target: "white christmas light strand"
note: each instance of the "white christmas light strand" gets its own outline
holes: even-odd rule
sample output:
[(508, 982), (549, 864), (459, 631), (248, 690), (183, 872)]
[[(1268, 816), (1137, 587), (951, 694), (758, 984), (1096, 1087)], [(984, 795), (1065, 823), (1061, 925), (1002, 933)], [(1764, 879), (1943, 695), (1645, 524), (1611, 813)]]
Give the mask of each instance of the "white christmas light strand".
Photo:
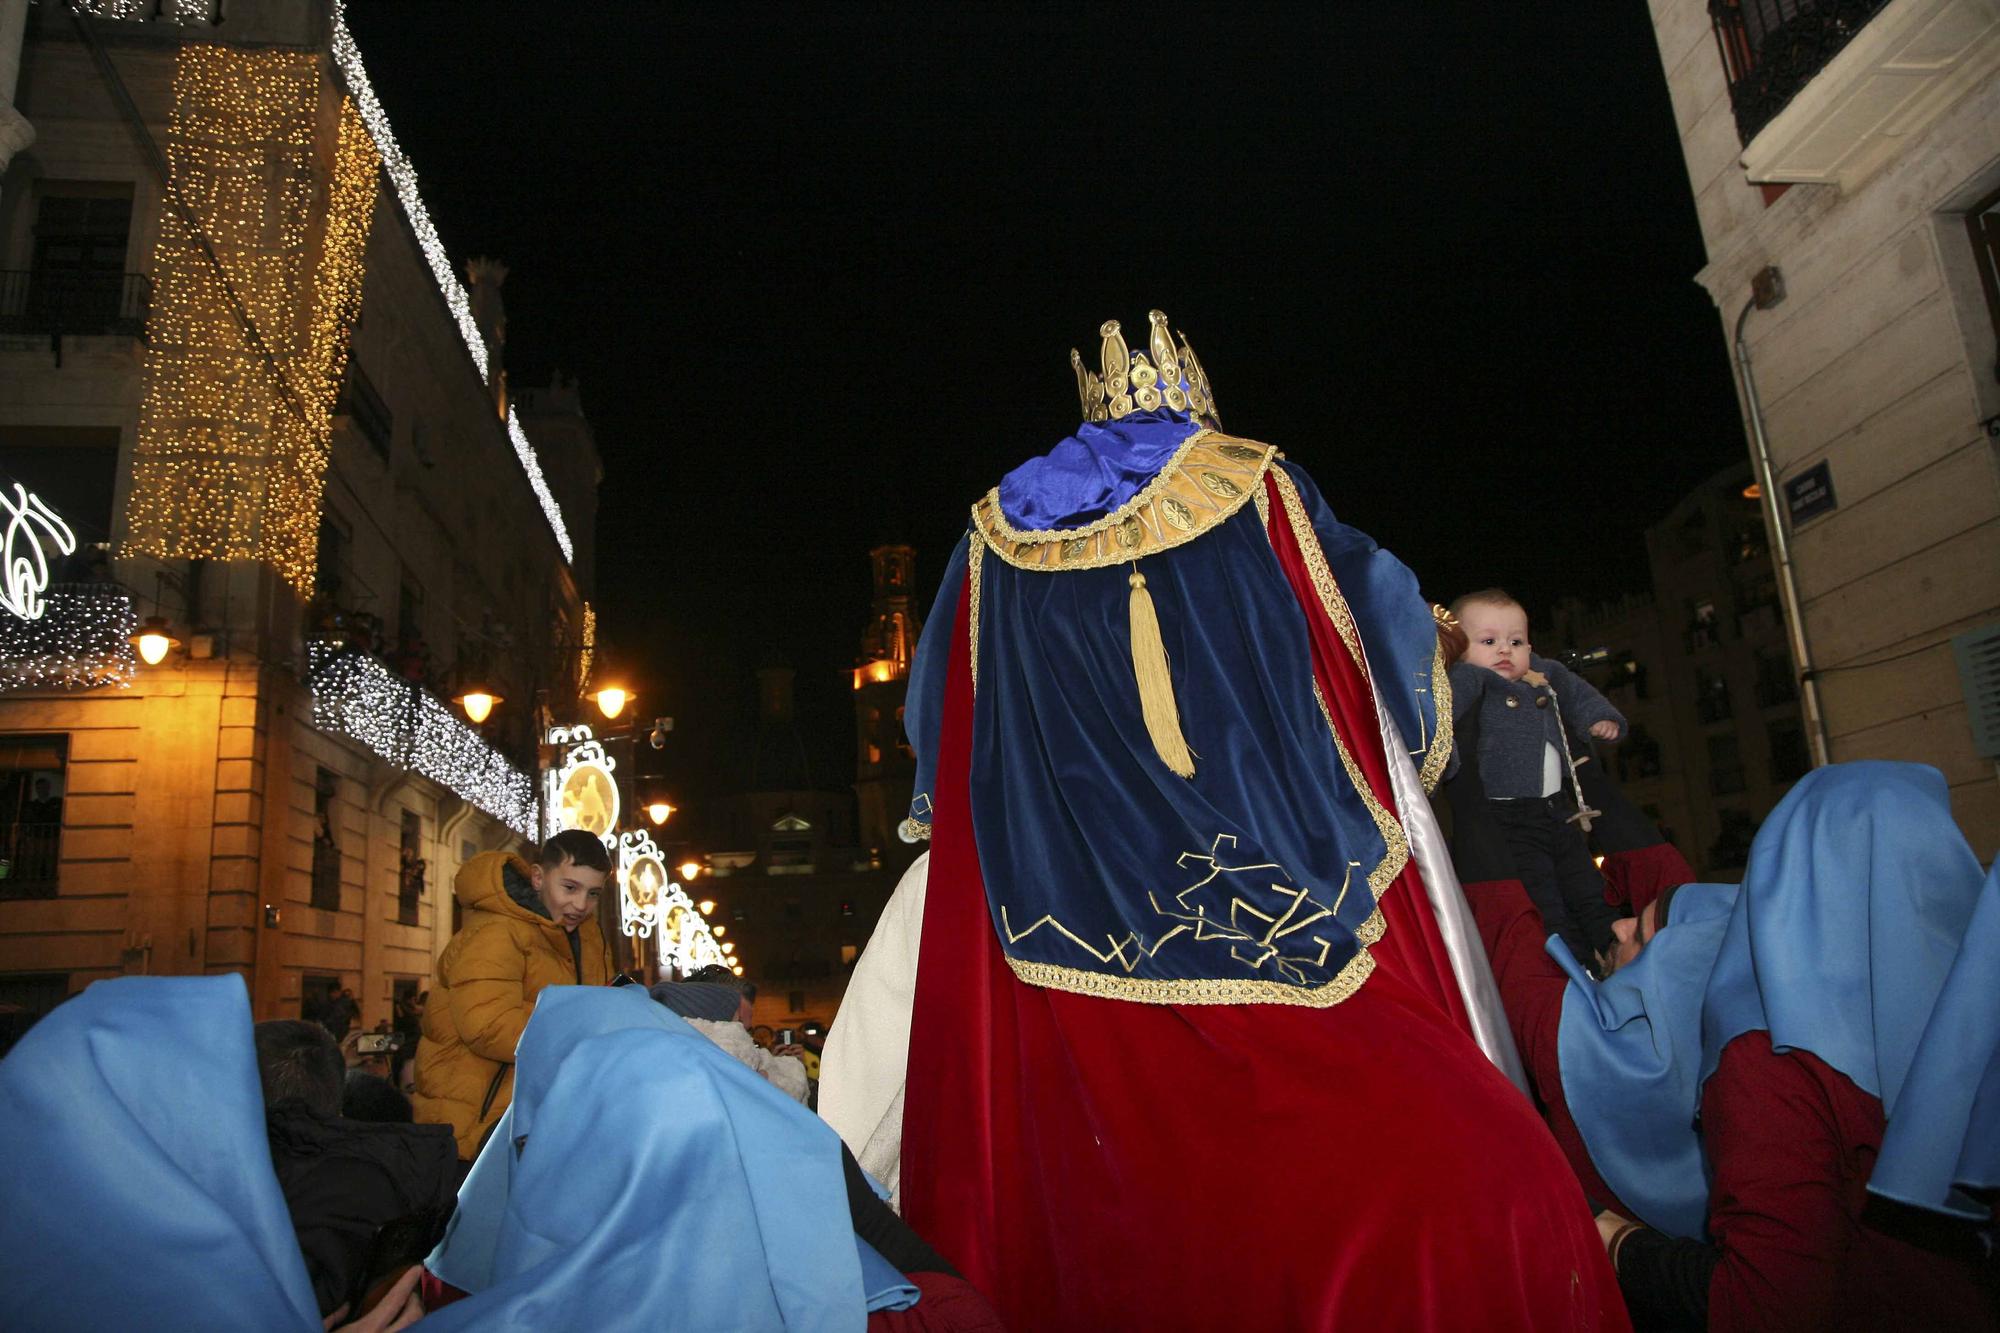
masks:
[(130, 637), (138, 624), (130, 594), (120, 584), (55, 584), (44, 597), (44, 614), (34, 620), (0, 616), (0, 691), (60, 689), (79, 690), (108, 686), (128, 689), (137, 669)]
[(310, 651), (315, 727), (353, 739), (387, 762), (421, 773), (524, 836), (533, 836), (536, 814), (533, 782), (454, 715), (446, 705), (419, 686), (392, 673), (381, 661), (366, 653), (315, 643)]
[[(491, 379), (487, 347), (473, 315), (468, 294), (459, 279), (420, 197), (416, 172), (398, 143), (366, 73), (358, 46), (345, 22), (345, 0), (336, 0), (332, 41), (332, 53), (374, 141), (419, 244), (482, 380)], [(574, 560), (574, 550), (558, 505), (550, 492), (533, 448), (510, 407), (507, 420), (509, 438), (567, 562)]]
[(548, 486), (534, 450), (511, 405), (507, 415), (507, 431), (517, 456), (567, 562), (574, 563), (574, 550), (559, 507)]
[(156, 17), (181, 26), (212, 23), (211, 0), (171, 0), (170, 4), (160, 5), (157, 0), (78, 0), (78, 8), (85, 14), (114, 21), (150, 21)]

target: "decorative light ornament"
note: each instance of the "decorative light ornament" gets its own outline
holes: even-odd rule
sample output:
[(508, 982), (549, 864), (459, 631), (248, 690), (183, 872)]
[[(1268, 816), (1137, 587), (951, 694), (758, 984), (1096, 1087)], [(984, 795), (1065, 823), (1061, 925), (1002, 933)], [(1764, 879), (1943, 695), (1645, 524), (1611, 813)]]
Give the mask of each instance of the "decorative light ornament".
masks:
[(669, 818), (676, 808), (666, 801), (654, 801), (645, 806), (648, 817), (654, 825), (661, 825)]
[[(685, 861), (677, 867), (683, 881), (691, 881), (697, 877), (701, 870), (701, 865), (694, 861)], [(700, 906), (702, 911), (706, 914), (713, 911), (714, 905), (712, 901), (704, 900)]]
[(596, 640), (596, 612), (587, 600), (583, 605), (583, 615), (577, 679), (579, 692), (588, 686), (594, 661)]
[(595, 741), (583, 749), (594, 749), (594, 756), (579, 758), (575, 750), (565, 763), (557, 790), (557, 818), (561, 829), (579, 829), (603, 837), (616, 831), (621, 807), (621, 799), (617, 783), (612, 774), (615, 764)]
[(396, 674), (372, 655), (323, 642), (309, 643), (310, 683), (314, 698), (313, 725), (322, 731), (351, 738), (394, 766), (419, 772), (523, 836), (534, 836), (535, 808), (534, 783), (474, 731), (440, 699)]
[(611, 686), (600, 689), (592, 696), (598, 708), (606, 719), (615, 719), (621, 714), (632, 697), (632, 693), (621, 687)]
[(171, 634), (168, 624), (163, 617), (155, 615), (148, 617), (130, 636), (130, 640), (139, 657), (146, 665), (157, 666), (165, 659), (169, 652), (180, 645), (180, 641)]
[(620, 886), (620, 930), (637, 939), (657, 938), (662, 963), (685, 975), (703, 966), (727, 962), (734, 946), (719, 943), (680, 886), (669, 879), (663, 856), (649, 833), (641, 829), (604, 839), (613, 854)]
[(27, 491), (25, 486), (15, 482), (11, 496), (0, 490), (0, 516), (5, 518), (4, 546), (0, 553), (5, 562), (0, 579), (0, 607), (24, 620), (41, 618), (45, 605), (42, 595), (50, 583), (50, 555), (43, 542), (53, 546), (58, 557), (74, 554), (77, 544), (73, 531), (40, 497)]

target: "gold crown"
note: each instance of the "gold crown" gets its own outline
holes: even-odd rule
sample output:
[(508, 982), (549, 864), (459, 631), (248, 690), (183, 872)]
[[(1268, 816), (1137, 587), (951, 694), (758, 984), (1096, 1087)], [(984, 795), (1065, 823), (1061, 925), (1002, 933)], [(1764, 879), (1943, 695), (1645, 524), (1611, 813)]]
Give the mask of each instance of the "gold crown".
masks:
[(1220, 428), (1219, 415), (1206, 374), (1183, 333), (1176, 348), (1165, 314), (1157, 310), (1150, 311), (1150, 354), (1130, 352), (1117, 320), (1106, 321), (1101, 327), (1101, 373), (1086, 369), (1079, 351), (1071, 350), (1084, 419), (1093, 422), (1122, 418), (1136, 411), (1152, 411), (1164, 407), (1189, 413), (1211, 427)]

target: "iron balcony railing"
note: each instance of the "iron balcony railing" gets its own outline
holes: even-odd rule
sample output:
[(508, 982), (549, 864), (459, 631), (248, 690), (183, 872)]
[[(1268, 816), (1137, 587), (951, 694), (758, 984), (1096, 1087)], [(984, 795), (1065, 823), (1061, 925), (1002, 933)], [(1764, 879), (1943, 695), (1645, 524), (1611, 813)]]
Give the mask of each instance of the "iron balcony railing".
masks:
[(0, 333), (47, 335), (56, 340), (65, 335), (124, 335), (143, 339), (152, 293), (151, 278), (142, 274), (71, 272), (44, 269), (0, 271)]
[(1728, 77), (1731, 102), (1742, 143), (1747, 146), (1886, 4), (1889, 0), (1709, 0), (1712, 25)]
[(58, 822), (0, 822), (0, 898), (55, 897), (57, 890), (62, 825)]

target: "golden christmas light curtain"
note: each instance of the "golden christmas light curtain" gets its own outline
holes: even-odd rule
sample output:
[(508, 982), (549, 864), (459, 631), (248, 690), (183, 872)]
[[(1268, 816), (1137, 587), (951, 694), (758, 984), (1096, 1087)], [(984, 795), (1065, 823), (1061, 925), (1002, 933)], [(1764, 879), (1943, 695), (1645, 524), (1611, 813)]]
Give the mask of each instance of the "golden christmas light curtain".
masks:
[(173, 113), (164, 147), (172, 190), (192, 217), (168, 202), (152, 266), (154, 281), (126, 551), (166, 558), (259, 559), (273, 566), (302, 595), (311, 592), (333, 405), (361, 295), (365, 244), (375, 205), (380, 160), (351, 100), (340, 107), (318, 261), (314, 264), (315, 145), (322, 71), (310, 55), (189, 44), (176, 60)]

